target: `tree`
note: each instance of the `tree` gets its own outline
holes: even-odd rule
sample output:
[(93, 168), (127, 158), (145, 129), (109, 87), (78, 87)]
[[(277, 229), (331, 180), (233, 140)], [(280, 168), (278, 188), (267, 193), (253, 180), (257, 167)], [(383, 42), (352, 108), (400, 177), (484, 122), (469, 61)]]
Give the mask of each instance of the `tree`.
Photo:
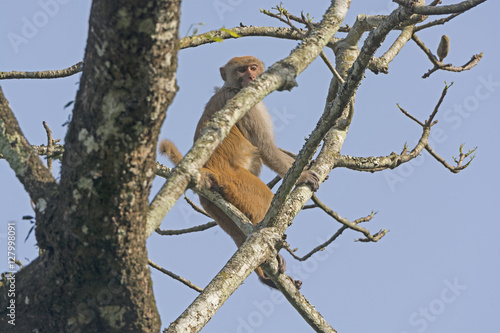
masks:
[[(283, 246), (282, 235), (312, 194), (307, 188), (293, 188), (294, 182), (323, 140), (323, 145), (313, 167), (323, 180), (331, 169), (340, 167), (371, 172), (397, 167), (417, 157), (424, 149), (450, 170), (457, 172), (469, 165), (466, 158), (472, 155), (461, 148), (456, 165), (452, 167), (431, 148), (429, 137), (438, 109), (449, 87), (445, 85), (441, 98), (424, 122), (401, 108), (402, 112), (423, 128), (418, 143), (400, 152), (375, 158), (356, 158), (339, 154), (354, 112), (354, 97), (367, 68), (376, 73), (387, 73), (389, 64), (411, 37), (427, 54), (433, 65), (429, 75), (436, 70), (467, 70), (481, 60), (479, 54), (463, 67), (455, 67), (438, 60), (416, 36), (416, 32), (443, 22), (422, 23), (429, 14), (450, 14), (446, 21), (484, 1), (467, 1), (454, 6), (426, 7), (405, 3), (386, 17), (360, 17), (352, 27), (340, 28), (348, 9), (349, 1), (334, 1), (320, 23), (289, 14), (281, 5), (266, 14), (283, 20), (289, 25), (288, 29), (245, 27), (216, 31), (183, 38), (177, 45), (178, 3), (156, 2), (152, 8), (142, 8), (139, 2), (119, 5), (104, 1), (95, 1), (92, 6), (91, 25), (80, 86), (64, 145), (60, 181), (56, 182), (24, 138), (6, 101), (2, 95), (2, 137), (1, 152), (25, 187), (36, 207), (36, 237), (42, 252), (39, 257), (16, 275), (17, 300), (29, 299), (29, 303), (16, 301), (16, 316), (31, 318), (15, 326), (50, 330), (81, 329), (88, 331), (159, 331), (159, 322), (146, 263), (145, 237), (158, 227), (166, 213), (186, 189), (191, 179), (232, 126), (249, 107), (273, 91), (292, 89), (296, 78), (319, 54), (327, 61), (321, 50), (326, 46), (335, 51), (336, 69), (329, 65), (333, 77), (323, 115), (298, 156), (296, 165), (285, 179), (263, 224), (265, 228), (257, 230), (179, 319), (169, 327), (170, 331), (182, 330), (188, 325), (200, 330), (227, 298), (260, 263), (308, 323), (318, 331), (334, 331), (327, 323), (287, 281), (268, 260)], [(229, 103), (214, 120), (220, 131), (201, 137), (168, 179), (147, 210), (147, 199), (154, 173), (166, 175), (163, 168), (154, 168), (155, 149), (164, 114), (175, 93), (176, 50), (222, 39), (235, 38), (235, 33), (240, 36), (262, 35), (303, 40), (290, 56), (276, 63), (251, 86)], [(386, 234), (385, 229), (373, 234), (356, 224), (371, 219), (373, 215), (351, 222), (331, 213), (343, 225), (339, 232), (349, 228), (363, 233), (362, 241), (376, 241)], [(393, 29), (400, 35), (382, 56), (374, 57), (376, 51)], [(372, 30), (359, 51), (360, 37)], [(52, 145), (50, 138), (47, 156), (56, 157)], [(339, 31), (346, 32), (345, 38), (331, 39)], [(4, 282), (2, 294), (7, 295), (9, 284)], [(4, 296), (2, 308), (6, 310), (9, 298)], [(296, 29), (297, 24), (305, 25), (310, 31)], [(314, 204), (322, 206), (318, 198)], [(90, 298), (97, 302), (84, 302)]]

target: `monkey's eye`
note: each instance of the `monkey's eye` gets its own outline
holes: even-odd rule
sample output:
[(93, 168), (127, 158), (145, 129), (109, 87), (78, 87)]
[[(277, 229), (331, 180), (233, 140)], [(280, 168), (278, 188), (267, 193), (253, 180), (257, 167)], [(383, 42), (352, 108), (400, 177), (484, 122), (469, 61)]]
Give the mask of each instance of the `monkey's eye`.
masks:
[(237, 70), (239, 73), (245, 73), (247, 69), (246, 67), (238, 67)]
[(258, 66), (254, 65), (253, 64), (250, 68), (251, 71), (256, 71), (258, 68)]

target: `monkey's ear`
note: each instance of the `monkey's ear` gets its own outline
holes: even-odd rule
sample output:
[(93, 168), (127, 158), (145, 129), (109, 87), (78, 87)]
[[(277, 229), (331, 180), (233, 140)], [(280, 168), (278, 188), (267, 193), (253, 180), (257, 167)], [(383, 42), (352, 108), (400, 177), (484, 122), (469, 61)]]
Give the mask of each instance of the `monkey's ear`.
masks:
[(224, 81), (226, 81), (226, 76), (225, 69), (224, 67), (220, 67), (220, 73), (223, 80)]

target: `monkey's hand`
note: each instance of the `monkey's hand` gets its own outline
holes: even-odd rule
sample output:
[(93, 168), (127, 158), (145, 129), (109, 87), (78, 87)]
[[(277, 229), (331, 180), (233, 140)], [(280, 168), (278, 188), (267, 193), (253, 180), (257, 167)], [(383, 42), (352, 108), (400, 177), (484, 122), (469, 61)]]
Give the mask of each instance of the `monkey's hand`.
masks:
[(300, 289), (302, 284), (302, 281), (298, 280), (296, 280), (292, 278), (289, 275), (288, 277), (296, 287), (298, 289)]
[(219, 190), (219, 186), (217, 180), (217, 178), (214, 173), (203, 167), (200, 171), (200, 177), (197, 181), (196, 184), (196, 188), (201, 189), (210, 189), (218, 191)]
[(301, 175), (297, 181), (297, 185), (309, 185), (311, 189), (311, 190), (315, 192), (319, 187), (319, 179), (318, 175), (314, 172), (309, 170), (305, 170)]

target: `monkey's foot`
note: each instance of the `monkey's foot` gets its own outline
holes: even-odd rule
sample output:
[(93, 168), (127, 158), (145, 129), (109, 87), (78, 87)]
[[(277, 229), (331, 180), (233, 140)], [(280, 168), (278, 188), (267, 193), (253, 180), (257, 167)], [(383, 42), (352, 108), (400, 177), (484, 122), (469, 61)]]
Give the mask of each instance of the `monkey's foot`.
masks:
[(302, 281), (298, 280), (296, 280), (288, 276), (288, 277), (296, 287), (298, 289), (300, 289), (302, 284)]

